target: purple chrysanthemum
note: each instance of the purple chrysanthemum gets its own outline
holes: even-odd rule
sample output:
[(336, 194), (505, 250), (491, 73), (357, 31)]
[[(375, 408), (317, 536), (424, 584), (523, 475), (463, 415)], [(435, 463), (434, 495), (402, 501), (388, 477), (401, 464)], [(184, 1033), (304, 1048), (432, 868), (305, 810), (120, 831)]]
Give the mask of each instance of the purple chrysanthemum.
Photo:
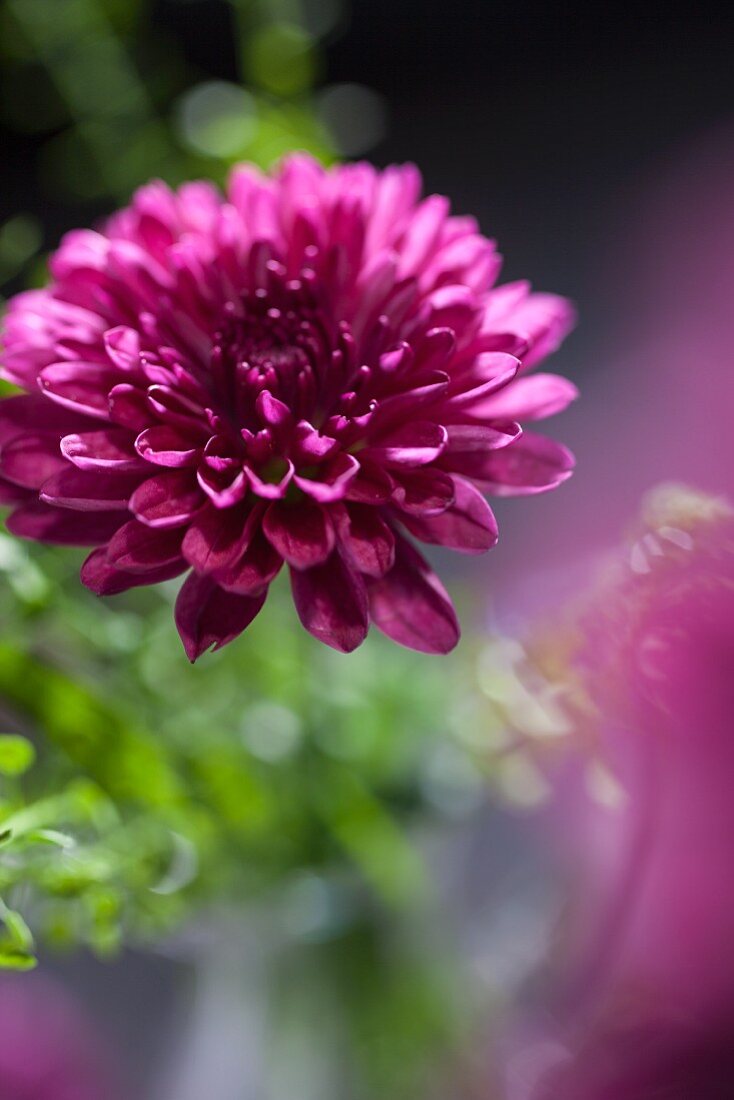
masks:
[(446, 652), (456, 644), (460, 630), (447, 593), (407, 537), (476, 554), (496, 543), (497, 525), (483, 494), (537, 493), (567, 479), (574, 460), (562, 445), (521, 429), (519, 423), (560, 411), (576, 394), (570, 382), (552, 375), (517, 376), (556, 348), (573, 321), (572, 309), (561, 297), (531, 293), (525, 282), (493, 288), (501, 261), (472, 218), (450, 216), (448, 201), (436, 195), (419, 202), (420, 174), (410, 165), (379, 171), (364, 163), (325, 170), (305, 155), (293, 155), (270, 178), (247, 166), (235, 168), (225, 197), (207, 183), (186, 184), (174, 193), (159, 181), (146, 186), (100, 231), (70, 232), (51, 261), (50, 287), (16, 296), (6, 320), (4, 374), (28, 393), (0, 403), (0, 499), (15, 506), (7, 527), (20, 537), (95, 548), (82, 567), (82, 579), (95, 593), (110, 594), (189, 573), (176, 603), (176, 622), (190, 659), (234, 639), (261, 610), (270, 582), (287, 562), (297, 613), (310, 633), (338, 650), (351, 651), (364, 640), (370, 619), (394, 640), (423, 651)]

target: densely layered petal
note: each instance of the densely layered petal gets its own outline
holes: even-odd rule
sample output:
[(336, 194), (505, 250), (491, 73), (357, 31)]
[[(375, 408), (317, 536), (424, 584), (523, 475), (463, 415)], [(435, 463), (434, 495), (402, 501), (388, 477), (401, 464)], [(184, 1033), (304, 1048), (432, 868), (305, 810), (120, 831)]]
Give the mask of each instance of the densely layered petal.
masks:
[(471, 553), (488, 551), (497, 541), (497, 525), (483, 494), (520, 495), (552, 489), (568, 477), (574, 460), (562, 445), (523, 430), (523, 423), (557, 413), (577, 394), (572, 384), (555, 375), (523, 373), (556, 347), (574, 320), (571, 305), (556, 296), (532, 293), (526, 282), (495, 287), (500, 264), (494, 243), (482, 237), (473, 218), (454, 216), (443, 196), (420, 199), (420, 174), (410, 165), (378, 171), (365, 163), (326, 170), (306, 155), (289, 156), (270, 176), (244, 164), (233, 171), (225, 197), (208, 183), (189, 183), (174, 191), (158, 180), (144, 187), (100, 229), (69, 232), (51, 260), (51, 285), (13, 298), (5, 320), (3, 371), (25, 393), (0, 401), (0, 501), (13, 509), (7, 527), (22, 538), (94, 547), (82, 570), (83, 583), (99, 594), (113, 594), (189, 572), (177, 604), (176, 621), (190, 659), (232, 640), (260, 610), (271, 581), (286, 563), (299, 616), (312, 635), (345, 652), (363, 641), (371, 619), (393, 639), (418, 649), (444, 653), (458, 641), (458, 624), (446, 592), (407, 538)]

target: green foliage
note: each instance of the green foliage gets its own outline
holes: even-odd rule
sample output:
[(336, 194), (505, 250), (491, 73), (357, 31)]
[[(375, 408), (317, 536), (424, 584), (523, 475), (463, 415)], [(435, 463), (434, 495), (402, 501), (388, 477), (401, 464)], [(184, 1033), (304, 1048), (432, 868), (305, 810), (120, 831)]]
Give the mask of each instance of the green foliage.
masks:
[(244, 51), (245, 71), (254, 85), (277, 96), (288, 97), (302, 93), (313, 84), (316, 66), (314, 41), (305, 29), (291, 23), (270, 22), (265, 23), (247, 38)]
[(72, 551), (30, 546), (0, 535), (0, 704), (9, 733), (0, 738), (0, 894), (11, 912), (0, 947), (1, 966), (32, 966), (36, 956), (32, 938), (21, 936), (25, 921), (43, 950), (87, 946), (104, 958), (126, 944), (154, 944), (218, 913), (234, 912), (241, 923), (264, 911), (283, 942), (283, 990), (273, 1029), (280, 1038), (297, 1020), (301, 1036), (310, 1034), (312, 1014), (295, 993), (299, 973), (332, 1008), (311, 1042), (325, 1044), (346, 1026), (348, 1037), (342, 1053), (369, 1096), (408, 1097), (423, 1089), (429, 1066), (455, 1048), (460, 1031), (459, 967), (414, 930), (442, 924), (430, 874), (416, 838), (442, 821), (442, 798), (437, 795), (436, 772), (448, 743), (463, 751), (451, 732), (457, 698), (467, 678), (460, 656), (436, 660), (399, 649), (374, 632), (359, 651), (346, 657), (315, 642), (297, 623), (289, 594), (277, 584), (261, 616), (235, 644), (190, 666), (174, 629), (171, 604), (176, 583), (100, 601), (85, 591), (78, 581), (79, 556)]
[[(221, 181), (234, 160), (248, 159), (265, 166), (290, 148), (305, 148), (329, 161), (336, 153), (335, 143), (319, 117), (313, 93), (320, 69), (320, 40), (304, 25), (298, 6), (230, 2), (234, 36), (239, 42), (243, 87), (188, 73), (177, 41), (151, 22), (151, 4), (110, 0), (5, 0), (0, 8), (0, 50), (3, 55), (3, 116), (8, 125), (20, 131), (48, 135), (40, 160), (47, 192), (79, 202), (125, 201), (133, 189), (154, 176), (174, 184), (203, 174)], [(38, 249), (37, 228), (23, 213), (0, 230), (0, 282), (11, 277), (28, 256), (17, 259), (18, 252)]]
[(31, 742), (22, 736), (14, 735), (0, 735), (0, 774), (6, 776), (19, 776), (25, 773), (32, 765), (35, 759), (35, 750)]
[(4, 931), (0, 938), (0, 969), (13, 970), (26, 970), (33, 969), (36, 964), (33, 936), (24, 919), (19, 913), (10, 909), (0, 900), (0, 921), (2, 921)]

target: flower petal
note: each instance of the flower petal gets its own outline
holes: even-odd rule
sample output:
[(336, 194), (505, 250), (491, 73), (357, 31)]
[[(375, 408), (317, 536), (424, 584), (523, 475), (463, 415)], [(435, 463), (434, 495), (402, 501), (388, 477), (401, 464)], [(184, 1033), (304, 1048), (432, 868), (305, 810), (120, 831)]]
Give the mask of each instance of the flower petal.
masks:
[[(527, 293), (523, 296), (517, 297), (503, 316), (492, 323), (492, 329), (509, 331), (518, 335), (526, 346), (521, 353), (522, 369), (526, 370), (555, 351), (569, 331), (573, 328), (576, 319), (575, 310), (571, 302), (559, 296), (545, 293)], [(499, 290), (512, 290), (509, 285)], [(496, 290), (490, 300), (497, 294)]]
[(108, 394), (118, 380), (118, 373), (113, 369), (96, 363), (68, 362), (50, 364), (39, 373), (39, 383), (44, 393), (53, 401), (76, 412), (104, 420), (109, 420), (109, 405)]
[(321, 503), (329, 503), (344, 497), (350, 484), (353, 482), (360, 470), (359, 462), (353, 456), (342, 452), (336, 459), (319, 469), (319, 479), (313, 479), (300, 475), (294, 476), (294, 482), (305, 493)]
[(69, 466), (60, 451), (58, 436), (47, 434), (37, 434), (29, 432), (3, 445), (0, 451), (0, 475), (19, 486), (30, 489), (39, 489), (44, 482), (54, 474)]
[(143, 430), (135, 441), (135, 448), (140, 456), (152, 464), (174, 468), (195, 466), (201, 452), (201, 440), (193, 439), (185, 433), (167, 425), (157, 425)]
[(242, 507), (222, 511), (209, 504), (194, 518), (185, 534), (182, 547), (183, 554), (192, 566), (201, 574), (208, 574), (228, 567), (237, 561), (250, 541), (263, 512), (260, 507), (249, 511)]
[(454, 500), (455, 492), (454, 483), (450, 475), (442, 470), (431, 468), (401, 471), (396, 477), (396, 484), (392, 499), (399, 509), (412, 515), (437, 514), (446, 510)]
[(252, 595), (258, 593), (268, 586), (281, 569), (284, 560), (266, 538), (257, 525), (250, 541), (239, 560), (216, 571), (215, 578), (220, 585), (228, 591), (241, 594)]
[(446, 446), (448, 437), (446, 429), (441, 425), (425, 421), (415, 421), (405, 425), (378, 443), (371, 445), (362, 452), (370, 460), (387, 466), (406, 467), (416, 467), (425, 465), (437, 459)]
[(294, 601), (301, 623), (316, 638), (340, 652), (350, 652), (359, 646), (366, 636), (368, 628), (368, 608), (366, 591), (362, 578), (346, 565), (336, 550), (326, 562), (307, 570), (291, 569), (291, 583)]
[(458, 642), (460, 635), (458, 620), (448, 595), (438, 579), (421, 556), (405, 540), (399, 539), (396, 545), (395, 565), (386, 576), (371, 583), (369, 590), (370, 613), (375, 625), (394, 641), (421, 652), (443, 654), (452, 650)]
[(117, 529), (128, 517), (127, 511), (103, 512), (81, 512), (61, 510), (34, 500), (14, 510), (6, 521), (6, 527), (13, 534), (19, 537), (54, 544), (74, 546), (92, 546), (107, 542)]
[(145, 391), (128, 383), (120, 383), (110, 390), (108, 401), (110, 418), (114, 423), (138, 433), (149, 427), (153, 421), (153, 417), (149, 408)]
[(441, 469), (473, 479), (480, 479), (491, 460), (493, 453), (515, 442), (523, 432), (520, 425), (511, 421), (498, 421), (494, 424), (461, 424), (448, 426), (449, 443), (445, 452), (436, 463)]
[[(276, 465), (272, 465), (269, 471), (264, 470), (257, 471), (249, 466), (245, 468), (245, 473), (254, 492), (263, 499), (274, 500), (284, 497), (294, 475), (294, 467), (290, 459)], [(261, 476), (267, 472), (269, 477)]]
[(30, 499), (37, 500), (37, 493), (7, 481), (0, 477), (0, 507), (17, 504)]
[(417, 410), (427, 408), (431, 410), (443, 407), (444, 399), (449, 387), (450, 380), (448, 375), (441, 371), (432, 371), (410, 379), (412, 387), (401, 392), (391, 393), (380, 399), (373, 421), (375, 427), (385, 428), (389, 425), (398, 426), (408, 418), (415, 415)]
[(442, 459), (455, 455), (483, 454), (510, 445), (521, 433), (521, 426), (512, 420), (498, 418), (491, 423), (452, 424), (448, 428), (448, 443)]
[(204, 491), (216, 508), (221, 509), (229, 509), (244, 499), (247, 493), (249, 484), (248, 477), (243, 469), (218, 471), (201, 467), (197, 472), (197, 481), (200, 487)]
[(291, 453), (296, 464), (303, 465), (320, 462), (332, 456), (339, 445), (337, 440), (327, 435), (322, 434), (307, 421), (301, 419), (295, 427), (291, 444)]
[(562, 411), (578, 397), (578, 389), (571, 381), (558, 375), (539, 373), (519, 377), (501, 391), (484, 399), (471, 408), (471, 416), (482, 419), (537, 420), (552, 416)]
[(448, 328), (460, 332), (479, 320), (478, 314), (480, 301), (470, 288), (461, 284), (444, 285), (431, 292), (427, 299), (430, 311), (430, 328)]
[(111, 428), (88, 432), (71, 434), (62, 437), (60, 445), (61, 453), (79, 469), (131, 469), (141, 467), (141, 460), (134, 448), (134, 438), (128, 430), (121, 428)]
[(236, 595), (225, 591), (210, 577), (204, 577), (192, 572), (184, 582), (177, 598), (175, 609), (175, 621), (187, 655), (192, 663), (204, 652), (212, 647), (216, 650), (229, 643), (246, 629), (262, 608), (267, 594), (267, 589), (255, 596)]
[[(155, 384), (148, 387), (146, 394), (146, 405), (154, 415), (157, 422), (176, 428), (184, 433), (197, 435), (201, 430), (205, 417), (204, 409), (200, 402), (189, 397), (184, 393), (168, 384)], [(146, 370), (149, 375), (154, 371), (150, 365)]]
[(139, 367), (140, 347), (140, 335), (135, 329), (122, 325), (108, 329), (104, 334), (104, 344), (108, 357), (115, 367), (128, 373), (135, 370)]
[(395, 535), (374, 507), (351, 503), (349, 505), (336, 507), (334, 514), (341, 547), (348, 562), (354, 569), (363, 574), (374, 577), (381, 577), (392, 567), (394, 560)]
[(89, 511), (103, 511), (118, 510), (127, 507), (130, 496), (140, 483), (141, 475), (136, 472), (130, 472), (79, 470), (67, 464), (66, 468), (55, 474), (44, 482), (40, 494), (40, 499), (46, 503), (61, 507)]
[(80, 414), (57, 404), (40, 393), (35, 393), (9, 397), (0, 400), (0, 444), (4, 444), (28, 431), (54, 434), (58, 437), (69, 432), (84, 430), (85, 426), (93, 426), (95, 422)]
[(164, 472), (146, 480), (135, 490), (130, 499), (129, 508), (140, 521), (153, 528), (165, 528), (181, 526), (188, 523), (205, 502), (205, 497), (190, 470), (172, 470)]
[(530, 495), (547, 491), (555, 488), (571, 476), (575, 461), (570, 451), (558, 442), (536, 434), (526, 432), (509, 447), (496, 452), (489, 456), (477, 480), (484, 490), (498, 496)]
[(264, 425), (276, 429), (289, 429), (293, 423), (293, 418), (288, 406), (274, 396), (267, 390), (262, 390), (256, 400), (256, 409)]
[(110, 565), (119, 570), (136, 573), (169, 566), (182, 559), (181, 546), (182, 534), (180, 530), (158, 530), (147, 526), (136, 520), (131, 520), (120, 527), (111, 540), (107, 548), (107, 557)]
[(375, 505), (387, 502), (394, 488), (395, 483), (392, 476), (376, 464), (365, 461), (362, 454), (359, 461), (359, 470), (346, 487), (345, 498), (347, 500)]
[(514, 356), (498, 352), (480, 353), (465, 373), (452, 377), (451, 396), (443, 403), (444, 417), (448, 410), (452, 415), (465, 415), (467, 409), (474, 405), (479, 399), (499, 391), (514, 379), (520, 367), (520, 361)]
[(330, 555), (335, 543), (334, 528), (326, 510), (315, 501), (303, 500), (298, 502), (275, 502), (268, 507), (263, 519), (263, 531), (274, 548), (287, 563), (298, 569), (306, 569), (321, 563)]
[(423, 542), (440, 545), (466, 553), (476, 554), (483, 553), (495, 546), (498, 539), (498, 527), (491, 509), (481, 493), (471, 483), (460, 477), (454, 477), (455, 501), (441, 514), (416, 516), (404, 514), (400, 517), (401, 521), (410, 532)]
[(189, 566), (181, 557), (165, 565), (134, 573), (120, 571), (108, 562), (107, 549), (103, 547), (92, 552), (85, 561), (81, 569), (80, 576), (83, 584), (97, 595), (102, 596), (118, 594), (131, 588), (160, 583), (178, 576)]

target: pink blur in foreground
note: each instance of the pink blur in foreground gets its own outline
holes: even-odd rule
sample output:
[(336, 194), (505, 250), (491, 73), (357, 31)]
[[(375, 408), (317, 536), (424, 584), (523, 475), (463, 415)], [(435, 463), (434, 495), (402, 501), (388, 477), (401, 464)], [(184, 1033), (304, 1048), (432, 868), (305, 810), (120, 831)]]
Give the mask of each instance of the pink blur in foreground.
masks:
[(734, 517), (723, 502), (669, 489), (651, 499), (645, 528), (602, 583), (585, 598), (576, 622), (575, 654), (568, 666), (569, 698), (582, 699), (576, 723), (588, 746), (590, 739), (619, 784), (616, 795), (606, 806), (592, 796), (582, 753), (568, 759), (550, 820), (576, 894), (560, 928), (560, 946), (511, 1032), (504, 1094), (508, 1100), (647, 1100), (659, 1096), (677, 1100), (712, 1100), (730, 1095), (734, 1069), (734, 971), (730, 960), (734, 933), (734, 881), (731, 872), (734, 831)]
[(112, 1100), (119, 1095), (100, 1051), (100, 1043), (71, 1000), (49, 981), (36, 975), (0, 977), (0, 1097), (4, 1100)]

